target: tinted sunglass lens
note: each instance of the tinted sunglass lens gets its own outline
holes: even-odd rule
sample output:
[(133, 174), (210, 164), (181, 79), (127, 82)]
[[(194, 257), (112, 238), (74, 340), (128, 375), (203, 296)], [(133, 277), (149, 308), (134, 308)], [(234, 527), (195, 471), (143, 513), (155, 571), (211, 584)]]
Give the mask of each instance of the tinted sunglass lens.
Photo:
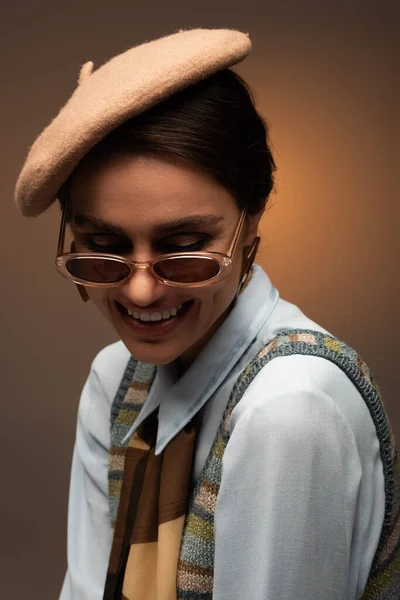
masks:
[(74, 258), (69, 260), (66, 264), (66, 268), (71, 275), (86, 281), (96, 283), (115, 283), (124, 279), (131, 273), (128, 265), (122, 262), (116, 260), (100, 258), (84, 258)]
[(172, 258), (158, 261), (153, 267), (156, 274), (162, 278), (173, 282), (182, 283), (193, 283), (210, 280), (220, 272), (220, 266), (217, 260), (206, 258), (202, 258)]

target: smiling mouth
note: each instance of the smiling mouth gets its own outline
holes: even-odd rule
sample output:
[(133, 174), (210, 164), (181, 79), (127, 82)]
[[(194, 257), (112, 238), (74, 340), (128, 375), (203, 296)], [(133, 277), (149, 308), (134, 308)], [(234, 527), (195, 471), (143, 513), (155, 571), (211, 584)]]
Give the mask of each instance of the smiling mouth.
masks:
[[(152, 321), (148, 312), (146, 316), (150, 318), (142, 319), (138, 318), (130, 313), (124, 306), (117, 301), (115, 301), (118, 311), (126, 320), (127, 317), (130, 321), (139, 326), (155, 328), (181, 319), (190, 309), (194, 303), (194, 300), (190, 300), (181, 304), (178, 309), (174, 316), (173, 314), (166, 318), (158, 318)], [(142, 312), (146, 314), (146, 310)]]

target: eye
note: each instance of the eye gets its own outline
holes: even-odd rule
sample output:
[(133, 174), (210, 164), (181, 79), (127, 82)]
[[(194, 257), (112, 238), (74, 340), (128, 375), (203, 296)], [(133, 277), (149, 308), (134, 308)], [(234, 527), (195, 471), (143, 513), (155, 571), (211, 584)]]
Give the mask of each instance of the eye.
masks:
[(201, 240), (201, 241), (192, 244), (186, 245), (168, 245), (165, 247), (168, 251), (169, 252), (190, 252), (199, 251), (204, 249), (206, 245), (206, 241), (205, 240)]
[(191, 252), (200, 251), (206, 248), (211, 242), (211, 237), (204, 237), (200, 239), (195, 240), (195, 238), (186, 234), (181, 236), (176, 236), (175, 238), (166, 240), (161, 244), (164, 253), (181, 252)]
[(130, 249), (131, 245), (129, 241), (116, 235), (94, 234), (81, 235), (80, 245), (91, 251), (109, 253), (126, 252)]

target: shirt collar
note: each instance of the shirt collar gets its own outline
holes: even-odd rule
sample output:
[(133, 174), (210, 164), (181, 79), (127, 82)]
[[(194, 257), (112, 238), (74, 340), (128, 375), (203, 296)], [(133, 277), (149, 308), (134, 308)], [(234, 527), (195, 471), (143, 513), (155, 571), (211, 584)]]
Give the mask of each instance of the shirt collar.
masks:
[(159, 407), (159, 421), (156, 446), (156, 455), (160, 454), (167, 445), (188, 422), (192, 419), (228, 376), (234, 366), (258, 336), (279, 300), (279, 294), (262, 267), (255, 264), (249, 283), (238, 297), (232, 310), (187, 371), (176, 382), (172, 365), (161, 365), (157, 367), (157, 374), (152, 387), (139, 415), (123, 442), (127, 441), (143, 421), (155, 408)]

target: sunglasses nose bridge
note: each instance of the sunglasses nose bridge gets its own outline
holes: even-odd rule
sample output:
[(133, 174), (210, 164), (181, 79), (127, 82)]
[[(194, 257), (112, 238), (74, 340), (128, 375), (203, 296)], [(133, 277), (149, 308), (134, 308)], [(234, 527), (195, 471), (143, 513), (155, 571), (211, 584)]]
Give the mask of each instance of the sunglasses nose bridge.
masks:
[(141, 270), (147, 270), (150, 268), (151, 264), (151, 262), (150, 261), (142, 262), (131, 261), (131, 265), (136, 269)]
[(154, 277), (154, 274), (152, 271), (151, 267), (152, 265), (152, 261), (139, 262), (137, 261), (129, 260), (127, 261), (130, 267), (130, 273), (126, 279), (130, 280), (138, 271), (147, 271), (151, 273)]

